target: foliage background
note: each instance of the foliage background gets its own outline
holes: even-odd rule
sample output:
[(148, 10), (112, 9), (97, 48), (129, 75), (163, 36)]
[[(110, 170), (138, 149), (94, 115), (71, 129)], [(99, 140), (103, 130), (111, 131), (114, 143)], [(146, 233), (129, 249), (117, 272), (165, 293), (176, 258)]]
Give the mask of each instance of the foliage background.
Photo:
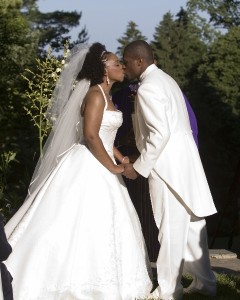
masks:
[[(209, 218), (210, 228), (210, 234), (214, 234), (220, 225), (219, 235), (230, 235), (239, 231), (240, 143), (240, 82), (240, 30), (239, 26), (240, 18), (240, 1), (196, 0), (188, 0), (186, 11), (181, 8), (175, 17), (170, 13), (165, 14), (156, 26), (151, 44), (158, 62), (159, 67), (174, 77), (188, 98), (197, 116), (199, 128), (199, 150), (211, 189), (219, 214)], [(48, 61), (49, 65), (42, 68), (43, 75), (49, 70), (56, 69), (61, 61), (66, 41), (69, 41), (69, 48), (78, 43), (85, 43), (88, 39), (88, 33), (86, 27), (80, 27), (81, 13), (57, 11), (49, 13), (43, 13), (39, 11), (36, 0), (0, 0), (0, 62), (1, 66), (0, 87), (0, 123), (1, 127), (0, 136), (0, 153), (1, 157), (0, 166), (0, 208), (6, 220), (17, 210), (24, 200), (27, 193), (27, 188), (39, 155), (39, 131), (32, 121), (32, 116), (26, 114), (26, 107), (31, 109), (31, 100), (28, 96), (31, 91), (27, 77), (30, 81), (40, 74), (39, 66), (47, 59), (49, 46), (52, 50), (52, 56)], [(117, 54), (121, 56), (123, 48), (129, 42), (140, 38), (147, 40), (138, 29), (138, 25), (134, 21), (130, 20), (122, 37), (116, 37), (119, 44)], [(72, 41), (69, 31), (75, 27), (79, 28), (79, 34), (76, 40)], [(54, 84), (49, 76), (47, 80), (50, 93), (45, 96), (48, 102)], [(29, 76), (29, 69), (34, 77)], [(208, 18), (204, 17), (207, 13)]]

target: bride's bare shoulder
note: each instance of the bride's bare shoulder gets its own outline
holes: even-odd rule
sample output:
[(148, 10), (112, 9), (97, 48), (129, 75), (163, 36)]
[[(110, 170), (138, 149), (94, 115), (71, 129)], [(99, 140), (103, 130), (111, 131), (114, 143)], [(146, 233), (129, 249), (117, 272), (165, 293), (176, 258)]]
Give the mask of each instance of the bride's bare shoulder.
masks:
[(99, 109), (103, 109), (104, 107), (104, 99), (102, 94), (98, 87), (99, 86), (93, 86), (91, 87), (90, 87), (83, 101), (82, 106), (81, 112), (83, 115), (84, 109), (85, 111), (86, 106), (93, 107), (91, 106), (98, 107)]

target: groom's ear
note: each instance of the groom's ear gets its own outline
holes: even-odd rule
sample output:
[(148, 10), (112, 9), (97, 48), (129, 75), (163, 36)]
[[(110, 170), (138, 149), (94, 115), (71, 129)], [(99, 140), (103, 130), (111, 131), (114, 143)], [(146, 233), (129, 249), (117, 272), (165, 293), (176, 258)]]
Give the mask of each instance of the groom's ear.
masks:
[(142, 65), (143, 59), (141, 58), (138, 59), (138, 64), (139, 66)]

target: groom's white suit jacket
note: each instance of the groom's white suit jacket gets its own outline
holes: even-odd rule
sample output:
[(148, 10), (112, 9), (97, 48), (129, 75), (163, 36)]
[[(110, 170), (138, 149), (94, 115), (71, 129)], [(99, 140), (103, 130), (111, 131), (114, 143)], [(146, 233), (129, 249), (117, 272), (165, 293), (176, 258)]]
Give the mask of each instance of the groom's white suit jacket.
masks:
[(216, 213), (216, 210), (203, 168), (197, 147), (194, 140), (186, 107), (182, 92), (176, 82), (168, 75), (152, 64), (144, 72), (140, 78), (140, 84), (135, 102), (135, 113), (133, 117), (133, 124), (137, 148), (140, 152), (140, 156), (133, 165), (134, 169), (143, 176), (147, 178), (152, 172), (156, 172), (161, 179), (165, 182), (177, 193), (192, 212), (197, 216), (202, 217)]

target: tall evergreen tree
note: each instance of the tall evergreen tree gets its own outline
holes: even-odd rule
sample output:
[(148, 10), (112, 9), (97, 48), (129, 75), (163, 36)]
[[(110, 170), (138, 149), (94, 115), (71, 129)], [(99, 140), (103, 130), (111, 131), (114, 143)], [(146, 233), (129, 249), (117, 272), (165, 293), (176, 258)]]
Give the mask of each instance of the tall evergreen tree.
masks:
[[(191, 83), (190, 90), (190, 99), (194, 101), (194, 107), (198, 118), (200, 147), (200, 151), (213, 195), (219, 211), (225, 215), (219, 232), (225, 235), (229, 235), (233, 232), (232, 221), (236, 216), (236, 210), (237, 204), (232, 203), (235, 192), (231, 187), (235, 181), (239, 181), (239, 173), (237, 176), (237, 167), (240, 161), (240, 126), (240, 109), (239, 105), (240, 101), (239, 94), (240, 94), (238, 78), (240, 77), (239, 70), (240, 46), (239, 42), (240, 34), (239, 27), (232, 27), (225, 33), (220, 36), (210, 45), (208, 45), (208, 52), (204, 55), (203, 60), (196, 74)], [(219, 226), (216, 218), (219, 216), (212, 216), (215, 226)]]
[(239, 85), (240, 71), (239, 67), (240, 63), (240, 27), (232, 27), (228, 32), (217, 39), (210, 48), (209, 51), (205, 57), (203, 64), (199, 68), (201, 76), (205, 78), (208, 87), (216, 91), (216, 96), (221, 102), (225, 103), (230, 107), (233, 114), (240, 116), (240, 87)]
[(151, 43), (153, 49), (156, 57), (158, 61), (158, 63), (163, 70), (168, 71), (173, 77), (174, 75), (174, 71), (172, 65), (171, 67), (172, 57), (172, 49), (173, 47), (172, 42), (174, 37), (172, 36), (174, 25), (173, 15), (169, 12), (163, 16), (163, 20), (159, 22), (159, 25), (155, 28), (155, 32), (153, 35), (154, 39)]
[[(199, 131), (199, 147), (200, 153), (214, 199), (219, 210), (223, 206), (223, 202), (227, 199), (229, 187), (232, 183), (235, 169), (239, 159), (240, 144), (239, 119), (239, 85), (237, 81), (239, 77), (238, 64), (239, 50), (239, 28), (235, 26), (228, 32), (217, 32), (217, 25), (203, 16), (199, 10), (204, 11), (204, 4), (210, 1), (191, 0), (186, 12), (181, 10), (175, 20), (170, 13), (166, 14), (163, 19), (156, 28), (152, 44), (157, 56), (160, 67), (175, 78), (178, 82), (183, 90), (187, 95), (197, 116)], [(231, 223), (229, 220), (224, 223), (226, 227), (222, 230), (225, 234), (230, 232)], [(208, 219), (216, 224), (217, 215)], [(191, 6), (194, 3), (199, 3), (198, 8)], [(214, 224), (210, 228), (214, 233)], [(231, 211), (231, 219), (233, 215)]]
[(146, 37), (142, 35), (141, 31), (138, 29), (138, 25), (135, 22), (131, 21), (130, 21), (127, 26), (126, 32), (124, 34), (121, 38), (117, 39), (120, 45), (117, 49), (117, 53), (120, 57), (122, 56), (124, 47), (129, 43), (136, 40), (147, 40), (147, 38)]
[(208, 104), (211, 111), (211, 118), (216, 120), (214, 125), (215, 129), (215, 135), (219, 144), (224, 144), (224, 156), (228, 165), (231, 165), (231, 161), (235, 165), (240, 157), (239, 155), (240, 151), (240, 89), (239, 83), (240, 73), (239, 67), (240, 61), (240, 27), (232, 27), (227, 33), (223, 35), (213, 43), (204, 59), (203, 63), (199, 68), (199, 79), (205, 87), (205, 95), (203, 99)]
[(206, 50), (205, 44), (201, 41), (200, 32), (197, 27), (192, 24), (185, 9), (181, 9), (177, 15), (177, 19), (173, 19), (173, 16), (169, 12), (163, 16), (163, 19), (155, 29), (154, 39), (151, 43), (158, 61), (158, 63), (162, 69), (168, 73), (176, 80), (183, 90), (188, 90), (189, 83)]

